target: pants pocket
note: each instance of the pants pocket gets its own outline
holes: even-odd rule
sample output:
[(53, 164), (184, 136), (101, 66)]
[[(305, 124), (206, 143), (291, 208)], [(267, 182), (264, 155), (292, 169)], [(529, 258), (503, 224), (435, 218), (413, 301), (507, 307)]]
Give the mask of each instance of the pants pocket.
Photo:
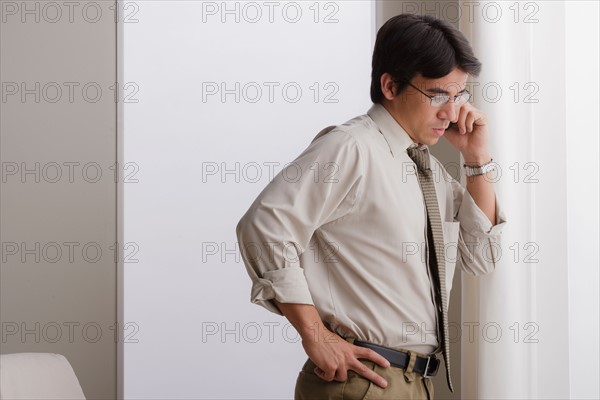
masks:
[[(344, 382), (333, 381), (329, 382), (323, 380), (314, 374), (315, 364), (309, 359), (304, 365), (297, 378), (295, 390), (295, 400), (363, 400), (367, 394), (373, 383), (352, 370), (348, 370), (348, 379)], [(369, 369), (374, 369), (374, 363), (367, 361), (362, 361)]]
[(329, 382), (323, 380), (313, 373), (315, 365), (309, 358), (299, 374), (296, 382), (294, 400), (342, 400), (343, 390), (346, 382), (333, 381)]
[(367, 394), (373, 384), (371, 381), (365, 378), (354, 371), (350, 370), (348, 373), (348, 378), (344, 386), (342, 396), (342, 400), (363, 400)]

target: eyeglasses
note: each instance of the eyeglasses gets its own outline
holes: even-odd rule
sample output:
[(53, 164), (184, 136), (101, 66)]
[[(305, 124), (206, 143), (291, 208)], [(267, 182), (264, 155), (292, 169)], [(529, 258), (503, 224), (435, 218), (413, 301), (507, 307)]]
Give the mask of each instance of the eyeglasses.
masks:
[[(422, 91), (417, 87), (408, 81), (403, 81), (430, 99), (431, 106), (437, 108), (442, 107), (450, 101), (451, 97), (447, 95), (441, 94), (431, 96), (426, 93)], [(455, 106), (460, 106), (466, 103), (470, 99), (471, 95), (467, 90), (465, 90), (453, 98), (453, 102)], [(396, 83), (403, 82), (401, 81), (395, 80)]]

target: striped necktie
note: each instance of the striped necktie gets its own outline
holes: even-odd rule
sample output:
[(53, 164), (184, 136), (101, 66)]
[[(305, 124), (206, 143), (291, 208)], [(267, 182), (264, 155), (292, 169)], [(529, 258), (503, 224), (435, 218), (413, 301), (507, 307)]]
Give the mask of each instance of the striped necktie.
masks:
[(436, 296), (435, 303), (437, 304), (438, 322), (442, 320), (442, 325), (438, 331), (442, 333), (442, 349), (446, 367), (446, 375), (449, 388), (453, 392), (453, 388), (450, 376), (450, 355), (448, 321), (448, 301), (446, 289), (444, 246), (443, 228), (436, 195), (432, 172), (430, 166), (430, 159), (428, 149), (424, 146), (408, 148), (407, 153), (417, 166), (418, 170), (418, 178), (425, 202), (427, 213), (427, 219), (428, 225), (427, 234), (429, 253), (429, 267), (432, 277)]

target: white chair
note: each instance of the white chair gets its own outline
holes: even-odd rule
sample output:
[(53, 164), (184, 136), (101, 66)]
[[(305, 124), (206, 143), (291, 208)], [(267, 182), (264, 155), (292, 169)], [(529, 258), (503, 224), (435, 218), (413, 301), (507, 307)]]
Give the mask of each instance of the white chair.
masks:
[(77, 378), (70, 364), (65, 357), (59, 354), (47, 353), (14, 353), (0, 355), (0, 400), (42, 399), (79, 400), (86, 399)]

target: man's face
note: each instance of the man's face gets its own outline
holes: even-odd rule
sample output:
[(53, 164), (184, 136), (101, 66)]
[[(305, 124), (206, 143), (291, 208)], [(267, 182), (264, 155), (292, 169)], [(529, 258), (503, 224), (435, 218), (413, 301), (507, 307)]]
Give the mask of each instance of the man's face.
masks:
[[(390, 100), (385, 101), (384, 105), (395, 119), (416, 143), (431, 145), (436, 144), (450, 123), (457, 121), (460, 107), (455, 106), (453, 100), (438, 108), (431, 105), (430, 99), (409, 84), (401, 93)], [(428, 79), (418, 75), (412, 79), (411, 83), (429, 96), (447, 94), (453, 98), (466, 89), (465, 85), (468, 77), (467, 73), (455, 68), (452, 72), (442, 78), (434, 79)]]

